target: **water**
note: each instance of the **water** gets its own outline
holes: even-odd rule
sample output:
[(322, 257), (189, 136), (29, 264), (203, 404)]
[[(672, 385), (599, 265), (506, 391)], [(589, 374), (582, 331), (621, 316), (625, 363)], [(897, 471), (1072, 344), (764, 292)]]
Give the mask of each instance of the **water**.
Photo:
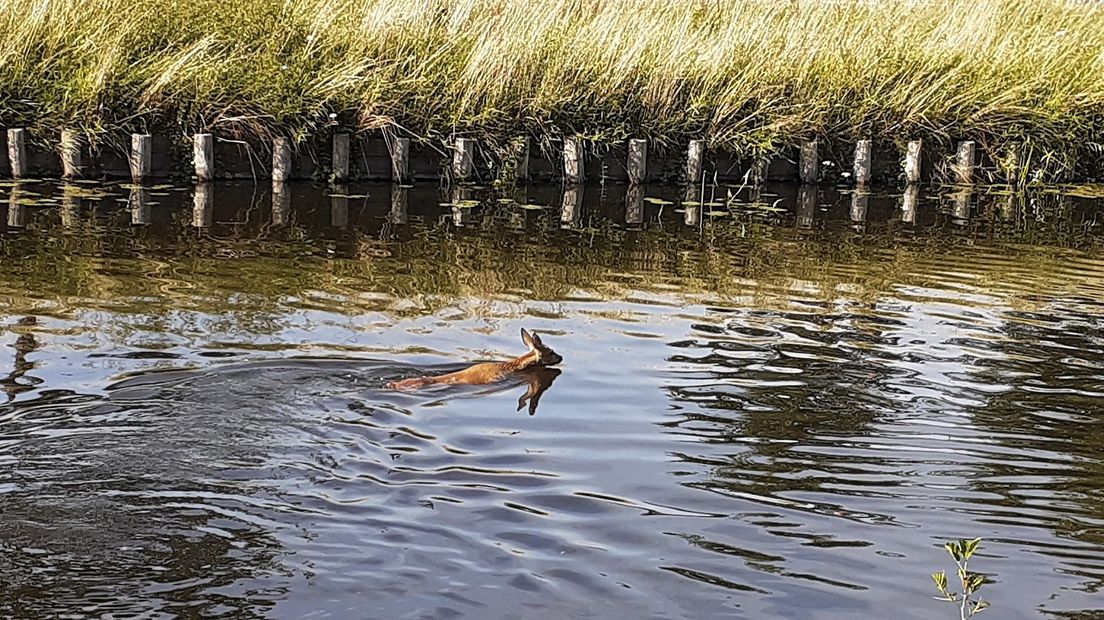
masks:
[[(48, 185), (3, 186), (0, 201), (8, 207), (0, 248), (0, 324), (5, 325), (0, 433), (0, 615), (31, 618), (109, 616), (597, 618), (957, 618), (956, 608), (934, 600), (930, 572), (953, 568), (941, 545), (957, 537), (984, 538), (972, 566), (991, 578), (982, 592), (998, 618), (1104, 618), (1104, 272), (1099, 201), (1055, 194), (959, 196), (807, 195), (786, 187), (680, 209), (676, 190), (589, 189), (584, 196), (547, 188), (477, 207), (429, 188), (352, 187), (334, 198), (306, 185), (275, 197), (251, 186), (148, 189), (87, 184), (66, 190)], [(388, 380), (521, 353), (520, 327), (538, 331), (566, 362), (536, 382), (398, 393), (383, 388)]]

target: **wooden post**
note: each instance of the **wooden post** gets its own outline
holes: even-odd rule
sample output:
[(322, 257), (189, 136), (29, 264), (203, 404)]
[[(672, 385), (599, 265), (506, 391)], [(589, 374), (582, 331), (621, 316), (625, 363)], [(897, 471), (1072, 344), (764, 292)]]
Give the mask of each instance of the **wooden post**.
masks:
[(631, 139), (628, 144), (627, 170), (628, 180), (631, 185), (639, 185), (645, 183), (647, 178), (647, 141), (643, 139)]
[(286, 137), (275, 137), (273, 144), (272, 177), (273, 183), (283, 183), (289, 181), (291, 176), (292, 158), (290, 145)]
[(211, 226), (213, 219), (213, 193), (210, 183), (197, 183), (195, 186), (193, 208), (193, 226), (197, 228), (206, 228)]
[(690, 186), (697, 186), (702, 180), (705, 145), (705, 140), (691, 140), (688, 146), (685, 171), (686, 181)]
[(141, 184), (150, 173), (152, 169), (152, 137), (148, 134), (132, 134), (131, 149), (129, 160), (129, 164), (132, 182), (136, 184)]
[(561, 211), (561, 223), (564, 228), (570, 228), (575, 226), (579, 222), (582, 210), (583, 194), (582, 188), (575, 184), (569, 184), (564, 187), (562, 210)]
[(901, 217), (903, 222), (910, 223), (915, 223), (917, 215), (920, 189), (918, 185), (908, 185), (902, 198), (902, 212)]
[(11, 177), (17, 179), (25, 177), (28, 171), (25, 141), (25, 130), (21, 128), (7, 129), (8, 156), (10, 165)]
[(921, 166), (922, 144), (921, 139), (908, 142), (904, 167), (907, 184), (912, 184), (919, 183), (921, 179)]
[(133, 225), (149, 225), (151, 218), (148, 189), (140, 186), (132, 186), (129, 195), (129, 207), (131, 214), (131, 221)]
[(287, 190), (286, 184), (281, 182), (274, 182), (272, 189), (272, 207), (271, 222), (275, 225), (281, 225), (286, 224), (289, 218), (291, 209), (291, 203), (290, 194)]
[(474, 165), (474, 154), (475, 140), (464, 138), (456, 138), (452, 164), (452, 175), (454, 180), (458, 182), (465, 182), (470, 181), (473, 175)]
[(818, 182), (819, 168), (819, 162), (818, 141), (815, 139), (804, 141), (800, 145), (799, 168), (799, 176), (802, 184), (813, 185)]
[(855, 148), (853, 170), (854, 184), (860, 187), (864, 187), (869, 184), (871, 178), (872, 156), (872, 145), (870, 139), (864, 139), (857, 142)]
[(193, 135), (193, 156), (194, 172), (197, 182), (204, 183), (209, 182), (213, 180), (213, 162), (214, 158), (213, 149), (213, 135), (208, 133), (201, 133)]
[(408, 220), (408, 194), (409, 190), (394, 182), (391, 187), (391, 209), (389, 215), (390, 222), (394, 224), (406, 224)]
[(515, 139), (515, 155), (516, 159), (515, 166), (515, 180), (518, 182), (527, 182), (529, 179), (529, 170), (530, 140), (526, 135)]
[(330, 200), (331, 204), (331, 226), (342, 229), (347, 228), (349, 211), (348, 185), (335, 185), (331, 194)]
[(954, 169), (955, 178), (957, 183), (965, 185), (971, 185), (974, 181), (974, 173), (976, 158), (976, 145), (974, 141), (963, 141), (958, 144)]
[(584, 165), (581, 140), (578, 136), (569, 136), (564, 138), (563, 145), (564, 171), (564, 182), (569, 185), (574, 184), (581, 184), (584, 179)]
[(332, 144), (332, 173), (334, 182), (342, 182), (349, 179), (350, 163), (350, 135), (346, 133), (338, 133), (333, 135)]
[(410, 179), (409, 166), (410, 142), (409, 138), (394, 138), (391, 151), (392, 167), (392, 181), (396, 183), (409, 183)]
[(60, 146), (60, 155), (63, 172), (63, 180), (72, 180), (81, 177), (82, 162), (80, 141), (77, 132), (70, 130), (63, 130), (61, 133)]

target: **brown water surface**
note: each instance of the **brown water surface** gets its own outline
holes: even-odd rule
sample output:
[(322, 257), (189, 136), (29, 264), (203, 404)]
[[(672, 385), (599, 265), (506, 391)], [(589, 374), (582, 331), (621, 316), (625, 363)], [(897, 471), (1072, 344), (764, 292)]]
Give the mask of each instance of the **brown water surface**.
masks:
[[(959, 536), (984, 538), (972, 566), (991, 578), (983, 590), (995, 618), (1104, 618), (1104, 218), (1099, 201), (1055, 193), (857, 196), (780, 187), (681, 204), (673, 188), (532, 189), (504, 198), (375, 185), (331, 191), (299, 185), (277, 194), (250, 186), (128, 188), (88, 183), (69, 187), (11, 183), (0, 187), (0, 322), (3, 326), (0, 429), (0, 615), (22, 617), (143, 616), (533, 618), (957, 618), (957, 609), (932, 599), (931, 571), (953, 568), (941, 544)], [(566, 362), (541, 380), (538, 406), (517, 408), (524, 384), (397, 393), (383, 387), (388, 380), (520, 353), (520, 327), (538, 331)]]

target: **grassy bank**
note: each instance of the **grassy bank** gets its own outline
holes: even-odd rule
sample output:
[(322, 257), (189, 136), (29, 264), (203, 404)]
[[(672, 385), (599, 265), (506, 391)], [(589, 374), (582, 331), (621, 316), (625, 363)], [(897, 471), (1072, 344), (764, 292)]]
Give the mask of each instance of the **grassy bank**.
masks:
[(209, 128), (229, 136), (305, 135), (335, 121), (364, 128), (388, 126), (430, 139), (462, 132), (502, 137), (524, 129), (541, 136), (576, 131), (605, 141), (638, 135), (669, 144), (704, 136), (716, 146), (757, 151), (804, 136), (919, 135), (942, 140), (968, 135), (992, 145), (1009, 138), (1026, 139), (1048, 148), (1104, 141), (1104, 3), (1080, 0), (188, 0), (0, 0), (0, 124), (50, 130), (72, 125), (97, 134), (151, 128), (190, 131)]

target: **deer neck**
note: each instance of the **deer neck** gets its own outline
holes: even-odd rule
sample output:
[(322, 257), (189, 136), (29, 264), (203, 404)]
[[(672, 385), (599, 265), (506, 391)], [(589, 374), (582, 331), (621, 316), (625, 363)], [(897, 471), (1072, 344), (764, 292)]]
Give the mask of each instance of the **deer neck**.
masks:
[(530, 351), (507, 362), (503, 362), (501, 367), (503, 371), (510, 372), (515, 372), (523, 370), (532, 366), (536, 365), (539, 359), (539, 354), (535, 351)]

